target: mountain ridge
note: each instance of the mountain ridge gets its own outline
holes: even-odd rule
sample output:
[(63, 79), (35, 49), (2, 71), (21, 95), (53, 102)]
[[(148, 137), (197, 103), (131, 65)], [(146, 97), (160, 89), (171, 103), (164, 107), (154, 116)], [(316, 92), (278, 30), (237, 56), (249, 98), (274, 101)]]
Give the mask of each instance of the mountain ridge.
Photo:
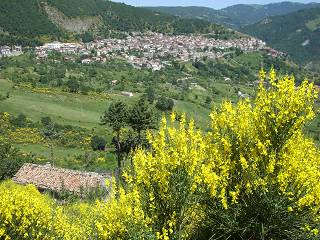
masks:
[(304, 64), (308, 64), (320, 61), (320, 7), (318, 8), (305, 9), (292, 13), (286, 15), (269, 17), (257, 23), (242, 28), (241, 31), (259, 38), (265, 41), (270, 45), (275, 48), (288, 53), (297, 61)]
[(301, 10), (302, 9), (315, 7), (320, 6), (320, 4), (316, 3), (309, 3), (307, 4), (285, 1), (284, 2), (274, 3), (262, 5), (258, 4), (238, 4), (234, 5), (218, 10), (212, 8), (204, 7), (191, 6), (187, 7), (160, 7), (145, 7), (152, 10), (174, 15), (185, 18), (196, 18), (223, 25), (229, 27), (233, 28), (238, 29), (246, 25), (249, 25), (257, 22), (269, 16), (273, 16), (282, 15)]

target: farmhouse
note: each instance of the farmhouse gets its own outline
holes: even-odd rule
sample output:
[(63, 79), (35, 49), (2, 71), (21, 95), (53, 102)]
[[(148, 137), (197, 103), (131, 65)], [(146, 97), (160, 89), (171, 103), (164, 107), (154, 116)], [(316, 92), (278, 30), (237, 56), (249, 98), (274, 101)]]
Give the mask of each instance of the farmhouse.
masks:
[(91, 172), (84, 172), (59, 168), (54, 167), (48, 164), (46, 165), (42, 165), (30, 164), (28, 163), (23, 165), (19, 171), (16, 174), (13, 179), (16, 183), (23, 184), (32, 184), (36, 186), (39, 190), (49, 190), (55, 192), (59, 192), (63, 190), (70, 192), (77, 193), (81, 193), (81, 191), (85, 189), (89, 189), (101, 187), (105, 188), (105, 182), (107, 178), (111, 178), (111, 176), (103, 176), (97, 173)]

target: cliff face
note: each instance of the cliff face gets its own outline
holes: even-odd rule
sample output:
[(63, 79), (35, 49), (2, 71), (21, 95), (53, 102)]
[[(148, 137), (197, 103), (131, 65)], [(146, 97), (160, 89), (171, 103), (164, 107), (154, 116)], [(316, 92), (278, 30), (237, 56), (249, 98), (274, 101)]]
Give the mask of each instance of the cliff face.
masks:
[(71, 32), (78, 33), (78, 34), (94, 30), (99, 28), (99, 27), (103, 25), (101, 16), (90, 16), (72, 17), (68, 17), (60, 11), (54, 7), (47, 5), (49, 4), (44, 4), (43, 8), (47, 14), (49, 19), (55, 24), (64, 30)]

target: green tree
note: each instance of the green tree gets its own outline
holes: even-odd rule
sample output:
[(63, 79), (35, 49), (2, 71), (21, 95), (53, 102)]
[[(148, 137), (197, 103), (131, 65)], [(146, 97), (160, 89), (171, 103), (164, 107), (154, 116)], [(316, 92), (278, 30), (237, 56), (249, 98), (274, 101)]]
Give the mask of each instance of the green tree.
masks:
[(157, 102), (156, 104), (156, 108), (160, 110), (160, 111), (167, 112), (167, 111), (171, 112), (173, 109), (174, 105), (174, 101), (171, 99), (164, 97), (160, 97)]
[(205, 100), (205, 104), (208, 105), (210, 105), (212, 102), (212, 98), (209, 96), (207, 96)]
[(73, 79), (71, 79), (67, 82), (67, 86), (70, 92), (75, 93), (77, 93), (79, 91), (80, 87), (80, 85), (77, 80)]
[(43, 117), (41, 118), (41, 122), (43, 126), (47, 126), (52, 123), (52, 122), (51, 118), (47, 116), (48, 117)]
[(101, 116), (101, 124), (103, 125), (107, 125), (111, 127), (115, 135), (113, 141), (115, 145), (117, 154), (118, 167), (119, 169), (121, 168), (122, 158), (121, 135), (121, 131), (127, 126), (128, 118), (128, 106), (123, 102), (120, 101), (116, 102), (112, 102), (109, 107), (105, 112), (103, 116)]
[(29, 161), (29, 162), (33, 161), (30, 158), (22, 156), (17, 148), (15, 148), (9, 143), (0, 142), (0, 180), (4, 180), (13, 177), (17, 171), (21, 168), (23, 164)]
[(94, 36), (90, 33), (87, 32), (85, 33), (80, 36), (83, 42), (86, 43), (90, 42), (94, 40)]
[[(45, 124), (46, 123), (46, 125), (43, 125), (42, 133), (45, 139), (47, 139), (50, 143), (50, 148), (51, 162), (53, 166), (54, 164), (54, 151), (53, 147), (54, 143), (54, 139), (55, 139), (58, 137), (59, 133), (55, 124), (52, 122), (50, 118), (47, 118), (46, 120), (44, 119), (43, 119)], [(46, 122), (48, 119), (50, 119), (50, 120)]]
[(103, 151), (105, 150), (106, 140), (104, 138), (97, 136), (93, 136), (91, 140), (91, 146), (94, 151)]
[(25, 115), (23, 114), (19, 114), (17, 118), (13, 118), (11, 121), (12, 124), (17, 127), (21, 127), (22, 128), (27, 126), (27, 119)]
[(158, 118), (152, 106), (149, 104), (147, 102), (144, 98), (140, 98), (132, 108), (131, 108), (129, 116), (128, 123), (137, 134), (138, 136), (138, 141), (140, 144), (142, 130), (143, 131), (144, 131), (148, 129), (155, 129)]
[(155, 100), (155, 92), (154, 88), (150, 86), (150, 87), (147, 88), (145, 92), (146, 96), (147, 99), (150, 104), (152, 104)]

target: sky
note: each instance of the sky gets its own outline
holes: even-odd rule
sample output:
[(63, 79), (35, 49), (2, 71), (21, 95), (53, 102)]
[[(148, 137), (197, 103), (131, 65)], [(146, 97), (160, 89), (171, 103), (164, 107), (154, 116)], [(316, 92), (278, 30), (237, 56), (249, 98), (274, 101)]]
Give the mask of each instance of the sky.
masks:
[[(233, 5), (242, 3), (243, 4), (264, 4), (281, 1), (282, 0), (277, 1), (273, 0), (246, 0), (248, 1), (240, 0), (112, 0), (118, 2), (123, 2), (130, 5), (137, 6), (203, 6), (218, 9)], [(291, 1), (294, 2), (299, 2), (303, 3), (316, 2), (320, 3), (320, 0), (302, 0), (298, 1)]]

